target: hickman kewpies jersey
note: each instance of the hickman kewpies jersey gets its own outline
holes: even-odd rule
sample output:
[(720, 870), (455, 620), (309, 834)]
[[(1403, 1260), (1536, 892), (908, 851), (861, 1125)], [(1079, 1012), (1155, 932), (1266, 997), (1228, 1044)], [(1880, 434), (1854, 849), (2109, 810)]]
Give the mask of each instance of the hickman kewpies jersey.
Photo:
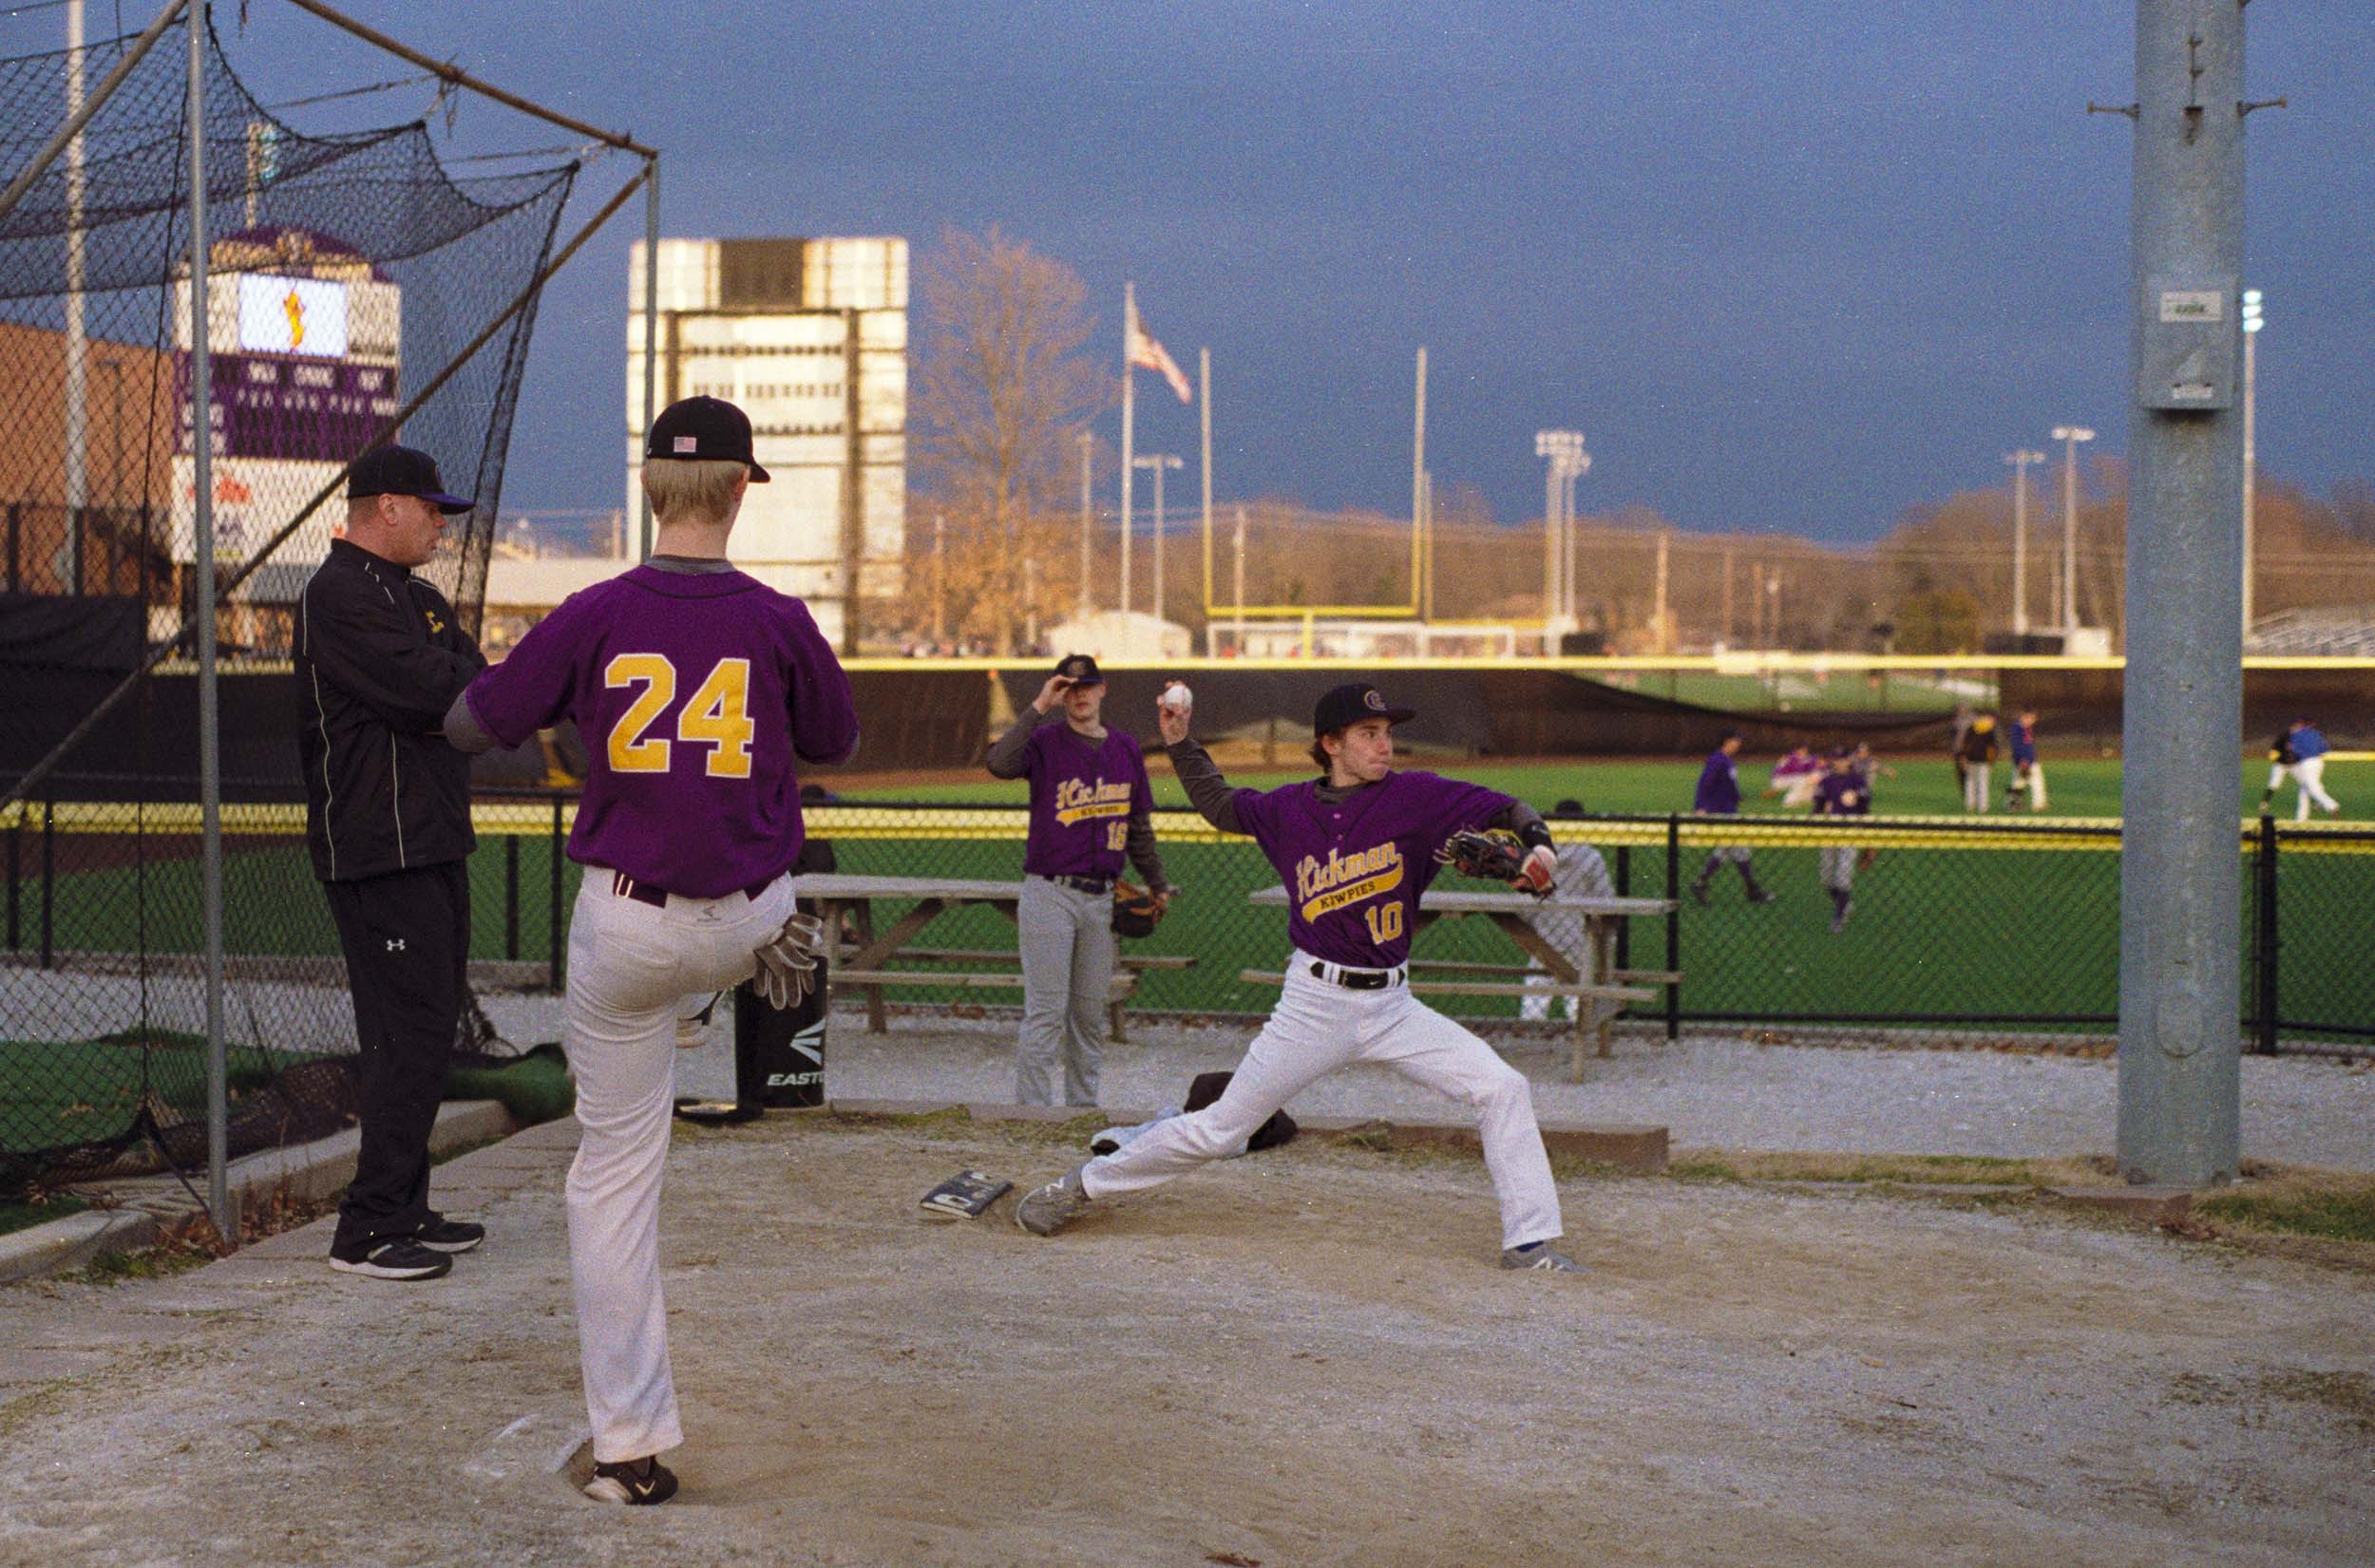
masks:
[(1030, 817), (1024, 869), (1035, 876), (1117, 878), (1124, 868), (1130, 818), (1151, 812), (1151, 790), (1138, 742), (1125, 731), (1110, 727), (1101, 742), (1090, 742), (1060, 722), (1041, 726), (1031, 733), (1027, 751), (1030, 786)]
[(1389, 969), (1405, 963), (1418, 898), (1439, 870), (1434, 852), (1455, 831), (1484, 827), (1513, 801), (1508, 795), (1429, 772), (1396, 772), (1333, 804), (1321, 800), (1316, 779), (1265, 792), (1241, 787), (1231, 799), (1237, 820), (1276, 867), (1289, 894), (1289, 935), (1297, 949), (1317, 958), (1356, 968)]
[(570, 596), (467, 689), (468, 711), (501, 745), (511, 747), (565, 714), (574, 717), (587, 747), (591, 769), (566, 852), (574, 861), (612, 868), (679, 896), (712, 898), (769, 880), (792, 866), (804, 840), (795, 761), (844, 762), (856, 748), (859, 730), (849, 682), (805, 604), (738, 571), (686, 572), (643, 565)]

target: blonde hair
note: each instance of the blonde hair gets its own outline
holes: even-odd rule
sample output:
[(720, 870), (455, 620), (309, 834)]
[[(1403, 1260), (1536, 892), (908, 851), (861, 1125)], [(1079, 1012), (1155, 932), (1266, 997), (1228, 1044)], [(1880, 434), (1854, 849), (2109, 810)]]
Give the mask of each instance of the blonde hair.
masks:
[(715, 523), (728, 522), (735, 510), (735, 484), (749, 470), (741, 461), (722, 459), (656, 459), (646, 462), (641, 469), (643, 493), (650, 499), (656, 518), (661, 520), (706, 520)]

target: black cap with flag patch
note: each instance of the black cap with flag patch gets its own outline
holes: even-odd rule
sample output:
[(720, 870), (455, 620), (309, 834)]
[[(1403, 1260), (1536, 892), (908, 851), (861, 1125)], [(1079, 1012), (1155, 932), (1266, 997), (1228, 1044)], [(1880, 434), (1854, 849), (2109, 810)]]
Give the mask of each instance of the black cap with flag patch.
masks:
[(726, 461), (743, 463), (752, 482), (768, 482), (770, 475), (754, 460), (752, 429), (748, 416), (737, 406), (721, 399), (704, 395), (680, 400), (665, 408), (652, 425), (644, 447), (645, 460)]

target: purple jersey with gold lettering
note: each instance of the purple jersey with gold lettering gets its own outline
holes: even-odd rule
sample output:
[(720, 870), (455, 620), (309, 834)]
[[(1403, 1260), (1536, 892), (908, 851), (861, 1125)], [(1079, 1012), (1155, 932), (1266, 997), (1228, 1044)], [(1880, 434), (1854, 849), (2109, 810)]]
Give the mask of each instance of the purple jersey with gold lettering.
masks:
[(712, 898), (769, 880), (792, 866), (805, 838), (794, 759), (836, 764), (856, 750), (858, 724), (848, 681), (805, 604), (738, 571), (678, 573), (645, 565), (571, 595), (467, 689), (468, 709), (498, 743), (510, 747), (566, 714), (575, 719), (587, 747), (591, 768), (567, 850), (570, 860), (609, 868), (681, 896)]
[(1297, 950), (1329, 962), (1364, 969), (1388, 969), (1406, 962), (1418, 899), (1439, 868), (1434, 854), (1454, 831), (1484, 827), (1513, 801), (1508, 795), (1429, 772), (1396, 772), (1333, 804), (1320, 799), (1317, 780), (1264, 792), (1242, 787), (1231, 800), (1238, 821), (1276, 867), (1289, 894), (1289, 935)]
[(1116, 878), (1124, 868), (1129, 818), (1151, 811), (1151, 788), (1138, 743), (1128, 732), (1109, 727), (1103, 740), (1092, 742), (1059, 722), (1040, 726), (1031, 735), (1026, 752), (1030, 792), (1030, 818), (1024, 867), (1027, 874)]

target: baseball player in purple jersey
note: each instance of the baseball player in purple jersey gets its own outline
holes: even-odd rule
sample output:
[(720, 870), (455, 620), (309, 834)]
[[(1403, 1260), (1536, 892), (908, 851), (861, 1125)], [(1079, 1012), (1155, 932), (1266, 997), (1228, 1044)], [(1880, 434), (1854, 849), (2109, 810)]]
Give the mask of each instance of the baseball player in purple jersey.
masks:
[[(1829, 771), (1816, 787), (1813, 808), (1815, 816), (1862, 817), (1871, 814), (1872, 791), (1870, 781), (1855, 768), (1853, 749), (1840, 746), (1830, 754)], [(1825, 844), (1818, 853), (1820, 875), (1834, 905), (1830, 930), (1834, 935), (1842, 933), (1852, 911), (1852, 887), (1862, 852), (1852, 844)]]
[(679, 1000), (758, 977), (781, 1007), (788, 973), (812, 963), (823, 935), (795, 913), (791, 869), (805, 838), (795, 762), (838, 763), (855, 752), (859, 729), (848, 682), (806, 606), (732, 567), (724, 551), (747, 484), (769, 478), (753, 458), (750, 422), (732, 404), (698, 396), (664, 409), (647, 438), (643, 483), (659, 523), (652, 560), (568, 598), (463, 694), (446, 717), (446, 735), (466, 750), (512, 746), (566, 715), (586, 738), (591, 765), (567, 853), (585, 868), (571, 922), (563, 1031), (583, 1137), (566, 1183), (571, 1261), (596, 1470), (586, 1494), (623, 1504), (664, 1502), (677, 1483), (654, 1456), (682, 1443), (656, 1258), (657, 1208), (671, 1127), (673, 1057)]
[(1292, 949), (1280, 1003), (1249, 1047), (1220, 1100), (1205, 1109), (1161, 1122), (1134, 1141), (1027, 1195), (1017, 1206), (1017, 1223), (1035, 1235), (1053, 1235), (1098, 1200), (1148, 1189), (1238, 1149), (1268, 1117), (1317, 1078), (1358, 1060), (1380, 1063), (1478, 1110), (1485, 1160), (1499, 1200), (1503, 1268), (1582, 1272), (1547, 1243), (1563, 1234), (1558, 1199), (1526, 1080), (1474, 1033), (1411, 997), (1406, 959), (1420, 896), (1437, 870), (1434, 852), (1455, 831), (1492, 826), (1509, 827), (1530, 848), (1519, 886), (1548, 887), (1557, 865), (1548, 828), (1536, 812), (1507, 795), (1431, 773), (1395, 771), (1391, 727), (1414, 712), (1391, 707), (1373, 686), (1337, 687), (1317, 705), (1313, 755), (1324, 776), (1267, 792), (1230, 787), (1207, 753), (1188, 737), (1189, 709), (1175, 699), (1158, 704), (1158, 722), (1179, 777), (1200, 815), (1223, 832), (1253, 837), (1288, 888)]
[[(1101, 721), (1104, 680), (1092, 656), (1074, 653), (1062, 659), (1026, 712), (989, 749), (986, 767), (997, 778), (1030, 780), (1030, 819), (1024, 861), (1025, 880), (1017, 910), (1025, 1009), (1017, 1042), (1016, 1098), (1020, 1105), (1056, 1105), (1054, 1072), (1061, 1061), (1064, 1105), (1092, 1107), (1096, 1104), (1104, 1021), (1113, 970), (1112, 891), (1126, 859), (1137, 868), (1154, 897), (1168, 904), (1169, 893), (1150, 826), (1151, 790), (1136, 738)], [(1060, 704), (1063, 723), (1042, 722)]]

